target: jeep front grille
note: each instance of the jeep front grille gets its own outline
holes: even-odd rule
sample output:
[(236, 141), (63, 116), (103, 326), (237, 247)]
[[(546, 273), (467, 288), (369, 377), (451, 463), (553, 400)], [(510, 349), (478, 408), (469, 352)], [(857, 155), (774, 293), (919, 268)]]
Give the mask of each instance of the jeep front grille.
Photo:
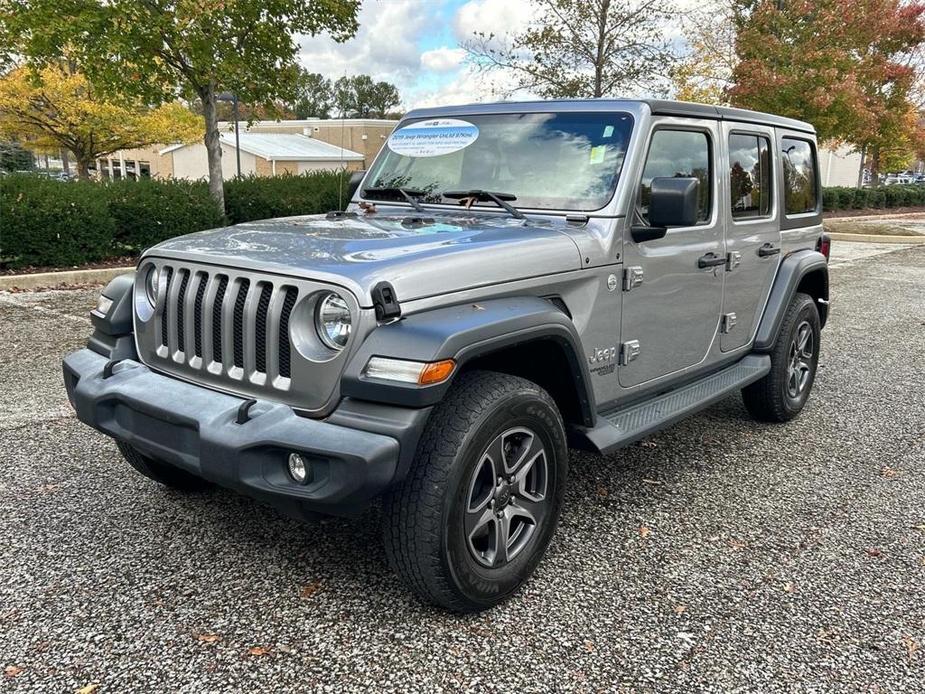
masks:
[[(165, 301), (154, 319), (159, 322), (157, 356), (175, 362), (181, 361), (190, 366), (237, 380), (247, 378), (254, 382), (285, 390), (291, 373), (289, 333), (289, 318), (298, 297), (298, 288), (275, 278), (255, 281), (229, 273), (165, 265)], [(276, 359), (268, 359), (269, 354), (275, 355)]]
[(147, 268), (154, 265), (160, 273), (161, 283), (156, 310), (135, 313), (136, 344), (140, 360), (152, 369), (233, 394), (286, 403), (308, 414), (325, 414), (336, 402), (338, 385), (351, 348), (336, 353), (324, 346), (317, 336), (313, 318), (316, 299), (332, 289), (343, 295), (359, 322), (360, 310), (352, 293), (326, 283), (278, 274), (148, 256), (140, 264), (135, 291), (143, 291)]

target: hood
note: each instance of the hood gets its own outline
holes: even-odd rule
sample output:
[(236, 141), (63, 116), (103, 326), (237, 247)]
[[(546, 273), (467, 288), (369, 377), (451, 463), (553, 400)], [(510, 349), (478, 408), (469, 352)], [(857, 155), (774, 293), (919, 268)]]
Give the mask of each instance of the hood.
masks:
[(371, 306), (370, 289), (381, 281), (391, 282), (401, 302), (478, 286), (580, 269), (582, 263), (578, 247), (562, 228), (565, 221), (523, 220), (493, 215), (429, 214), (423, 215), (372, 215), (331, 219), (323, 215), (303, 216), (251, 222), (187, 235), (168, 240), (146, 251), (148, 255), (214, 264), (299, 277), (340, 285), (353, 292), (362, 306)]

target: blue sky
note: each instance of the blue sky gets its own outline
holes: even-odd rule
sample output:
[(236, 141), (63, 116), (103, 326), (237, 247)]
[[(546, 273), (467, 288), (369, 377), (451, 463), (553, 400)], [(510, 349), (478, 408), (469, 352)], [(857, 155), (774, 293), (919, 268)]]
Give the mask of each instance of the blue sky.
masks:
[(475, 73), (465, 62), (459, 44), (479, 29), (499, 33), (524, 28), (531, 14), (530, 0), (364, 0), (359, 16), (360, 30), (355, 38), (340, 45), (325, 37), (299, 37), (300, 59), (305, 67), (334, 79), (343, 75), (369, 74), (375, 78), (390, 81), (399, 87), (406, 108), (427, 105), (458, 103), (496, 98), (507, 83), (503, 75), (488, 79)]

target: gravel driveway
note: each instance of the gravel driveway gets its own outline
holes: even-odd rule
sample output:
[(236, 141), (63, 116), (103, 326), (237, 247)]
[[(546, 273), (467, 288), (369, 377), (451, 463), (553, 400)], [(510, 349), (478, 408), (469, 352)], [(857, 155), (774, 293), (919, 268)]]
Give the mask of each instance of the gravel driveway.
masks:
[(422, 606), (403, 591), (384, 563), (377, 509), (357, 519), (297, 524), (256, 503), (223, 491), (190, 497), (167, 491), (129, 471), (110, 440), (79, 424), (69, 411), (60, 378), (60, 356), (84, 343), (95, 290), (0, 295), (0, 452), (0, 666), (2, 691), (70, 692), (98, 683), (97, 693), (137, 691), (226, 692), (257, 691), (761, 691), (925, 692), (925, 247), (857, 250), (833, 264), (833, 318), (823, 334), (823, 356), (813, 396), (801, 418), (783, 427), (753, 423), (736, 396), (610, 459), (575, 453), (562, 522), (549, 554), (528, 586), (509, 603), (482, 615), (461, 618)]

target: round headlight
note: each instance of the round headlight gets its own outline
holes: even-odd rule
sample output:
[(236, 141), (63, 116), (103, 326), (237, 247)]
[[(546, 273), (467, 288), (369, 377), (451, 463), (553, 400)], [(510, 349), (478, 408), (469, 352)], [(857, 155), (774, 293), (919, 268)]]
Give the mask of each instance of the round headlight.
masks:
[(318, 301), (315, 313), (315, 324), (319, 337), (326, 346), (336, 350), (343, 349), (347, 343), (351, 329), (351, 315), (346, 301), (339, 295), (335, 293), (329, 293)]
[(152, 306), (156, 305), (158, 288), (159, 273), (157, 268), (152, 265), (149, 268), (145, 277), (145, 291), (147, 299)]

